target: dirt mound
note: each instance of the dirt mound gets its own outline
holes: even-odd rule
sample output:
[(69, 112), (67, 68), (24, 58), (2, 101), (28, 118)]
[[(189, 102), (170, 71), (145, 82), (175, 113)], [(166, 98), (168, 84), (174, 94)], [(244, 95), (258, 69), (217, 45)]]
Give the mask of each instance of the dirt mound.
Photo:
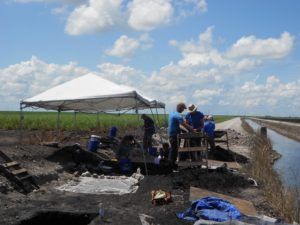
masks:
[(227, 150), (219, 146), (216, 146), (215, 150), (210, 152), (209, 155), (209, 159), (211, 159), (228, 162), (235, 162), (235, 161), (239, 163), (246, 163), (248, 162), (248, 158), (242, 155), (236, 153), (230, 150)]
[(231, 192), (236, 192), (240, 188), (245, 188), (251, 185), (247, 179), (241, 175), (237, 175), (233, 173), (219, 170), (210, 172), (207, 173), (204, 169), (197, 168), (182, 170), (177, 173), (171, 174), (173, 187), (175, 189), (180, 188), (186, 190), (191, 186), (198, 187), (206, 189), (217, 192), (222, 192), (226, 193)]

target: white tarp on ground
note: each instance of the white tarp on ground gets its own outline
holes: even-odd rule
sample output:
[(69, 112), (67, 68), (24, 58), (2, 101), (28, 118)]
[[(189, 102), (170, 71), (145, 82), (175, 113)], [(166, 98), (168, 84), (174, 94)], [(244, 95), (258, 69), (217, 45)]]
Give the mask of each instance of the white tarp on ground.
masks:
[(47, 109), (65, 111), (69, 110), (89, 112), (102, 112), (119, 111), (133, 109), (164, 108), (166, 104), (148, 98), (140, 94), (133, 88), (123, 85), (119, 85), (98, 76), (94, 74), (90, 73), (52, 88), (42, 93), (28, 99), (21, 101), (22, 107), (35, 107)]
[(133, 177), (126, 177), (120, 176), (122, 177), (109, 177), (101, 178), (85, 177), (81, 177), (79, 178), (79, 182), (75, 181), (73, 181), (69, 182), (69, 183), (57, 188), (58, 190), (65, 191), (80, 193), (89, 194), (116, 194), (120, 195), (130, 193), (134, 193), (137, 191), (138, 187), (138, 179), (137, 179)]

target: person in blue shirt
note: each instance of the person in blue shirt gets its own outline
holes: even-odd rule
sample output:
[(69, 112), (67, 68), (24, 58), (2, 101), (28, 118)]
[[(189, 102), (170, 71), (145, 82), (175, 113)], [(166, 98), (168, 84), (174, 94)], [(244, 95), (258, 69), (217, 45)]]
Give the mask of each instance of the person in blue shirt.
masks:
[[(194, 104), (190, 104), (188, 108), (188, 112), (185, 117), (185, 123), (186, 123), (191, 126), (194, 132), (201, 132), (204, 126), (204, 115), (202, 112), (198, 111), (196, 106)], [(195, 138), (193, 139), (192, 139), (190, 144), (191, 144), (192, 147), (201, 145), (201, 138)], [(192, 153), (192, 158), (194, 158), (194, 156)]]
[(181, 133), (180, 125), (181, 125), (190, 131), (193, 131), (191, 127), (187, 124), (185, 123), (183, 118), (181, 114), (186, 108), (185, 104), (183, 103), (178, 103), (176, 107), (176, 112), (172, 112), (169, 114), (168, 121), (168, 132), (169, 140), (171, 147), (171, 153), (169, 157), (173, 164), (174, 166), (176, 161), (178, 153), (177, 137), (178, 136), (176, 135)]
[(204, 119), (204, 129), (203, 129), (205, 134), (207, 135), (207, 139), (210, 146), (210, 150), (213, 151), (215, 150), (214, 132), (215, 130), (215, 124), (213, 120), (213, 118), (210, 114), (209, 116), (205, 116)]
[(195, 132), (199, 132), (203, 129), (204, 125), (204, 114), (202, 112), (198, 111), (196, 106), (193, 104), (191, 104), (188, 108), (188, 112), (185, 117), (185, 122), (192, 127)]

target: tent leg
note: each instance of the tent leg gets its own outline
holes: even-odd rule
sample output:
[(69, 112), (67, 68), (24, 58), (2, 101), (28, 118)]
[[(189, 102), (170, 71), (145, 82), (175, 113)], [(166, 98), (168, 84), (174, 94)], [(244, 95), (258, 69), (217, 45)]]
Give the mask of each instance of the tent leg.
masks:
[(165, 122), (164, 120), (164, 125), (167, 125), (167, 120), (166, 111), (164, 107), (164, 118)]
[(60, 124), (60, 115), (61, 111), (62, 110), (58, 109), (57, 118), (57, 141), (61, 136), (60, 131), (61, 133)]
[(100, 123), (99, 116), (99, 112), (97, 112), (97, 130), (100, 131)]
[(160, 125), (160, 122), (158, 114), (158, 110), (159, 109), (155, 108), (156, 110), (156, 114), (158, 125)]
[(145, 153), (145, 151), (142, 145), (140, 143), (140, 148), (143, 154), (144, 165), (146, 174), (148, 177), (148, 172), (146, 160)]
[(74, 111), (74, 129), (77, 130), (77, 113), (78, 112)]
[[(162, 136), (159, 128), (161, 128), (159, 126), (155, 124), (155, 128), (157, 133), (158, 133), (160, 140), (161, 144), (163, 144)], [(159, 124), (158, 115), (157, 109), (156, 111), (157, 115), (156, 119), (157, 117), (157, 124)], [(153, 118), (155, 118), (154, 114), (151, 108), (150, 109), (150, 110), (152, 114)]]
[(20, 117), (19, 132), (19, 148), (21, 149), (23, 145), (23, 126), (24, 124), (23, 125), (24, 120), (23, 122), (24, 118), (23, 111), (22, 103), (20, 103)]

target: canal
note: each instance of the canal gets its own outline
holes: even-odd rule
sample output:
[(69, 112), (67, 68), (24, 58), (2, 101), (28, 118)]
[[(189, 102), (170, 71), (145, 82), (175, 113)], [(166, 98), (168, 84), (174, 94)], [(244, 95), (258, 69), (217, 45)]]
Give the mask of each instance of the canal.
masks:
[[(281, 175), (281, 179), (285, 186), (292, 187), (296, 187), (294, 186), (300, 187), (300, 143), (284, 136), (270, 129), (267, 130), (268, 137), (271, 141), (274, 149), (283, 156), (275, 162), (274, 167), (276, 171)], [(246, 120), (251, 127), (255, 130), (260, 129), (261, 126), (251, 120)]]

